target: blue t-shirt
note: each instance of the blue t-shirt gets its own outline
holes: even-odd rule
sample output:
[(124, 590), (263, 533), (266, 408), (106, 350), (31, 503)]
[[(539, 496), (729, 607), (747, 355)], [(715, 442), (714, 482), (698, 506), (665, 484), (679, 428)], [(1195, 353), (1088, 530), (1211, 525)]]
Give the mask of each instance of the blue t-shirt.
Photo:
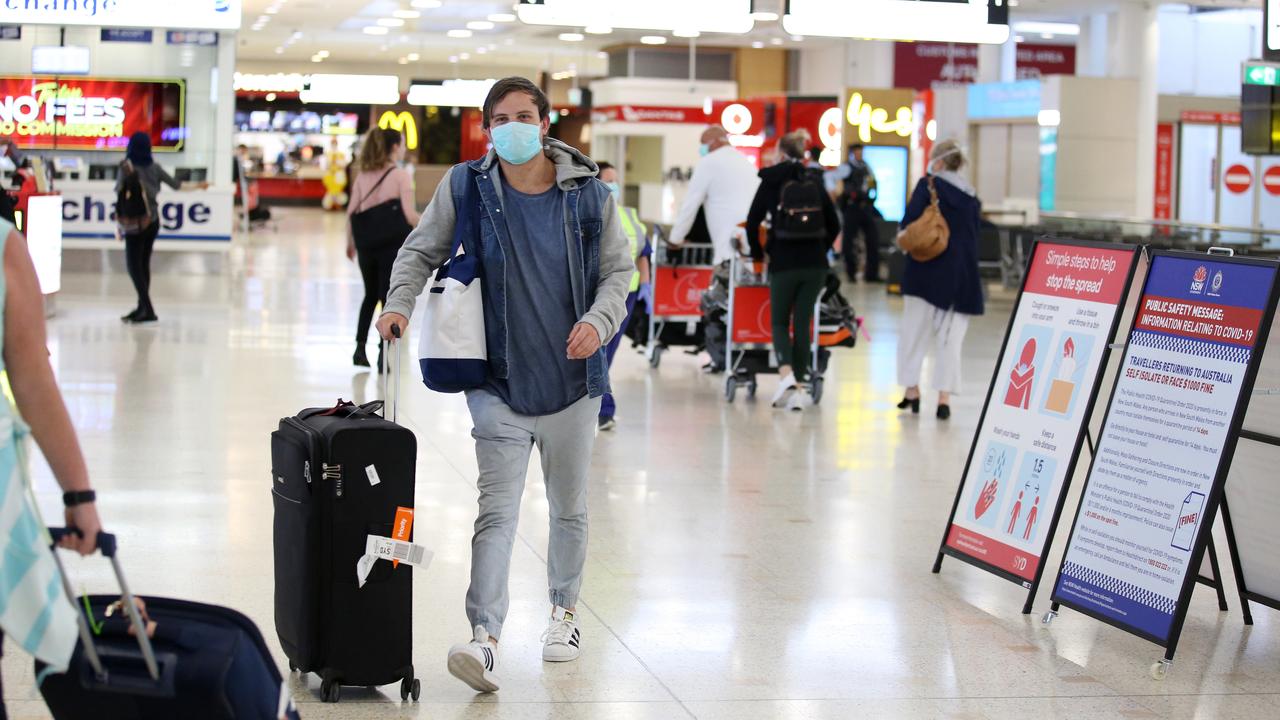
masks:
[(567, 340), (578, 318), (574, 303), (564, 225), (563, 193), (557, 185), (538, 195), (524, 194), (503, 183), (503, 205), (510, 241), (502, 243), (506, 261), (506, 276), (509, 377), (505, 380), (490, 377), (485, 388), (497, 395), (516, 412), (523, 415), (546, 415), (560, 411), (584, 397), (588, 393), (586, 361), (567, 359)]

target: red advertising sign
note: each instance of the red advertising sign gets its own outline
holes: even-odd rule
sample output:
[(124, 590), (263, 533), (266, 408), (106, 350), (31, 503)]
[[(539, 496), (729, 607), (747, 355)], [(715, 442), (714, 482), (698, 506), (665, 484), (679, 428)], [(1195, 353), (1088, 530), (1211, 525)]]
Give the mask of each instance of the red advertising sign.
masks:
[(934, 42), (897, 42), (895, 48), (894, 88), (930, 89), (936, 84), (966, 84), (976, 82), (978, 75), (978, 45)]
[[(936, 85), (965, 84), (978, 82), (979, 59), (978, 46), (973, 44), (930, 42), (898, 42), (895, 46), (895, 63), (894, 86), (899, 88), (930, 89)], [(1016, 74), (1018, 80), (1035, 79), (1049, 75), (1074, 75), (1076, 68), (1076, 46), (1020, 43), (1016, 51)]]
[(1182, 112), (1180, 118), (1182, 122), (1187, 123), (1215, 124), (1230, 125), (1239, 125), (1241, 122), (1241, 114), (1238, 112), (1223, 112), (1201, 111), (1190, 110)]
[(1154, 218), (1159, 219), (1171, 219), (1173, 215), (1173, 171), (1174, 127), (1172, 123), (1161, 123), (1157, 125), (1155, 183)]
[(1248, 167), (1242, 164), (1236, 164), (1227, 168), (1224, 177), (1224, 183), (1226, 188), (1231, 192), (1237, 194), (1243, 194), (1250, 190), (1252, 185), (1253, 177), (1252, 173)]
[(1074, 75), (1076, 71), (1076, 47), (1068, 45), (1055, 45), (1022, 43), (1017, 46), (1016, 55), (1016, 74), (1018, 80), (1035, 79), (1050, 75)]
[(1280, 196), (1280, 166), (1272, 166), (1265, 171), (1262, 179), (1263, 187), (1268, 193), (1274, 196)]
[(592, 121), (597, 122), (665, 123), (707, 124), (710, 120), (701, 107), (639, 106), (632, 105), (601, 106), (592, 109)]
[(700, 303), (703, 292), (711, 285), (713, 269), (708, 267), (683, 267), (659, 266), (655, 268), (654, 288), (654, 308), (652, 315), (659, 318), (682, 317), (700, 318), (702, 313)]
[(20, 147), (38, 149), (124, 150), (130, 136), (139, 131), (150, 133), (153, 149), (160, 151), (180, 151), (187, 132), (185, 125), (185, 83), (181, 80), (138, 80), (36, 76), (0, 76), (0, 135), (13, 139)]
[(733, 326), (731, 330), (732, 342), (745, 344), (756, 343), (768, 343), (772, 341), (770, 292), (768, 286), (735, 287), (733, 307)]

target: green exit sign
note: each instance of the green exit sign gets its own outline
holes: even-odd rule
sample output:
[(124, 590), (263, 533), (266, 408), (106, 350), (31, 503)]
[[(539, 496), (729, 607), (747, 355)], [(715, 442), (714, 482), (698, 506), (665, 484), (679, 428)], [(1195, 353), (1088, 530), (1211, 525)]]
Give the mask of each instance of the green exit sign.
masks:
[(1280, 65), (1271, 64), (1245, 63), (1243, 82), (1247, 85), (1280, 86)]

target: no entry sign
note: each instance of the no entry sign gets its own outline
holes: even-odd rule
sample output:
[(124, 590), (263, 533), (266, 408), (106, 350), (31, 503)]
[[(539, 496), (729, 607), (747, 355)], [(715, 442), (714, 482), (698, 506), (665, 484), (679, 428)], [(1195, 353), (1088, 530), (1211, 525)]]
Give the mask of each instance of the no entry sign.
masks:
[(1236, 164), (1229, 167), (1226, 171), (1224, 178), (1224, 182), (1226, 187), (1230, 192), (1238, 194), (1246, 193), (1251, 188), (1253, 179), (1252, 173), (1249, 168), (1242, 164)]
[(1273, 196), (1280, 196), (1280, 166), (1272, 166), (1266, 170), (1263, 176), (1262, 181), (1264, 189)]

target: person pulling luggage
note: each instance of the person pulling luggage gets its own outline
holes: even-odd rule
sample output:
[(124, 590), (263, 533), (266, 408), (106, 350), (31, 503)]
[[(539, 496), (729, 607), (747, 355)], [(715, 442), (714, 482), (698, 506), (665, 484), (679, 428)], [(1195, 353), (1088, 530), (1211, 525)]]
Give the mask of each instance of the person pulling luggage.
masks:
[[(0, 476), (0, 514), (5, 550), (0, 556), (0, 573), (7, 579), (0, 591), (0, 646), (6, 633), (14, 643), (56, 672), (66, 671), (78, 640), (77, 611), (65, 597), (43, 522), (31, 499), (23, 446), (28, 429), (46, 458), (63, 495), (66, 528), (78, 531), (59, 540), (59, 546), (87, 555), (95, 550), (101, 525), (84, 457), (49, 360), (42, 293), (25, 240), (8, 220), (0, 219), (0, 245), (3, 251), (4, 274), (0, 277), (0, 305), (3, 309), (3, 334), (0, 340), (0, 370), (7, 373), (18, 417), (11, 412), (9, 402), (0, 402), (0, 465), (7, 469)], [(0, 688), (0, 720), (6, 717)]]
[(415, 302), (435, 270), (450, 258), (456, 236), (468, 254), (480, 256), (487, 372), (483, 383), (466, 391), (478, 461), (479, 510), (472, 541), (471, 582), (465, 603), (472, 641), (454, 646), (448, 654), (448, 671), (479, 692), (498, 691), (498, 642), (509, 607), (508, 576), (520, 502), (532, 446), (539, 447), (551, 518), (548, 558), (550, 617), (543, 638), (543, 660), (554, 662), (577, 660), (582, 640), (576, 611), (587, 547), (586, 483), (602, 395), (608, 390), (604, 345), (623, 327), (628, 291), (635, 268), (611, 192), (597, 178), (597, 165), (573, 147), (548, 137), (551, 105), (541, 90), (526, 78), (510, 77), (495, 83), (483, 104), (482, 125), (493, 147), (484, 158), (452, 167), (395, 260), (386, 308), (376, 325), (383, 338), (391, 339), (393, 326), (407, 327)]

